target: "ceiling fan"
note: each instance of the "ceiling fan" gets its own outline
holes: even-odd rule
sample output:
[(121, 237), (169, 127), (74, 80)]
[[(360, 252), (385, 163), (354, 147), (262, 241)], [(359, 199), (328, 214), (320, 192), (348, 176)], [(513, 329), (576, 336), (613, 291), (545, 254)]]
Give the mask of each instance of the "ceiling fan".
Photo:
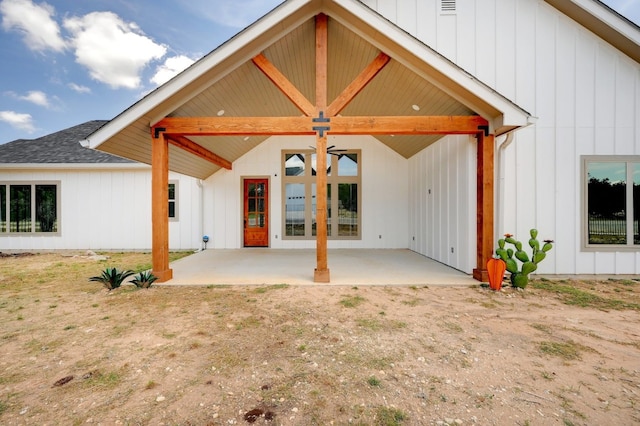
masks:
[[(339, 153), (344, 152), (348, 151), (345, 149), (335, 149), (335, 145), (332, 145), (327, 147), (327, 153), (328, 153), (332, 155), (340, 156), (344, 155)], [(310, 146), (310, 148), (312, 148), (315, 152), (316, 148), (314, 146)]]

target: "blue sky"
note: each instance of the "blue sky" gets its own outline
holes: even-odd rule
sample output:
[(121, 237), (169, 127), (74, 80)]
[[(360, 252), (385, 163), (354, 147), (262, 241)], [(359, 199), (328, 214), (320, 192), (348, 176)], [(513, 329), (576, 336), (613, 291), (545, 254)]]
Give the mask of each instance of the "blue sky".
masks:
[[(49, 0), (0, 0), (0, 58), (0, 143), (22, 138), (33, 139), (89, 120), (111, 119), (143, 96), (277, 6), (280, 0)], [(604, 2), (634, 22), (640, 23), (640, 0), (605, 0)]]

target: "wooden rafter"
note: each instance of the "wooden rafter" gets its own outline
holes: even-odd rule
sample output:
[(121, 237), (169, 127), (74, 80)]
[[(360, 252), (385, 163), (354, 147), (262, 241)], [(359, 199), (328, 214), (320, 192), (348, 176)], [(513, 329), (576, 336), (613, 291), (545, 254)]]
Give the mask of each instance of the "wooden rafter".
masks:
[(213, 153), (182, 135), (172, 135), (167, 137), (169, 143), (203, 159), (228, 170), (232, 170), (232, 163), (229, 161)]
[(327, 107), (326, 116), (334, 116), (340, 113), (353, 99), (386, 65), (389, 61), (390, 57), (381, 51), (380, 54), (354, 79), (352, 83), (343, 90), (343, 92)]
[(263, 54), (259, 54), (252, 59), (253, 63), (270, 79), (291, 102), (307, 116), (312, 116), (316, 113), (314, 105), (278, 70)]

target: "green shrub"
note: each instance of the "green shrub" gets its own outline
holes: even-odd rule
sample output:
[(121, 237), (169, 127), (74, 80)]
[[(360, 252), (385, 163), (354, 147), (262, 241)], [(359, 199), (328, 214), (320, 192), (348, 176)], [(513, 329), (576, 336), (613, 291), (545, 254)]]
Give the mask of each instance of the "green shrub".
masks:
[(100, 276), (95, 276), (90, 278), (89, 281), (101, 282), (109, 291), (114, 289), (120, 287), (123, 281), (130, 276), (134, 274), (134, 272), (130, 270), (121, 271), (114, 267), (114, 268), (107, 267)]
[(147, 271), (145, 272), (141, 272), (137, 274), (131, 282), (138, 288), (149, 288), (153, 282), (157, 280), (157, 277), (150, 272), (152, 271)]

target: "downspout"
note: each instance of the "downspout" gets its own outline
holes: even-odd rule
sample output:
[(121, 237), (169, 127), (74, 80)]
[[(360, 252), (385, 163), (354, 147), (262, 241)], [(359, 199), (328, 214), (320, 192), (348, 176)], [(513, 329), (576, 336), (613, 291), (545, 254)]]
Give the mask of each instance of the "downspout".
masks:
[(498, 185), (496, 197), (496, 202), (498, 214), (494, 229), (494, 241), (497, 241), (499, 237), (498, 235), (501, 231), (504, 221), (505, 212), (504, 209), (505, 175), (505, 149), (512, 143), (514, 134), (513, 132), (509, 132), (502, 143), (498, 146)]
[[(204, 192), (203, 183), (202, 179), (198, 179), (197, 184), (199, 188), (200, 215), (199, 236), (198, 240), (202, 243), (202, 239), (204, 234)], [(202, 251), (203, 249), (202, 244), (197, 251)]]

